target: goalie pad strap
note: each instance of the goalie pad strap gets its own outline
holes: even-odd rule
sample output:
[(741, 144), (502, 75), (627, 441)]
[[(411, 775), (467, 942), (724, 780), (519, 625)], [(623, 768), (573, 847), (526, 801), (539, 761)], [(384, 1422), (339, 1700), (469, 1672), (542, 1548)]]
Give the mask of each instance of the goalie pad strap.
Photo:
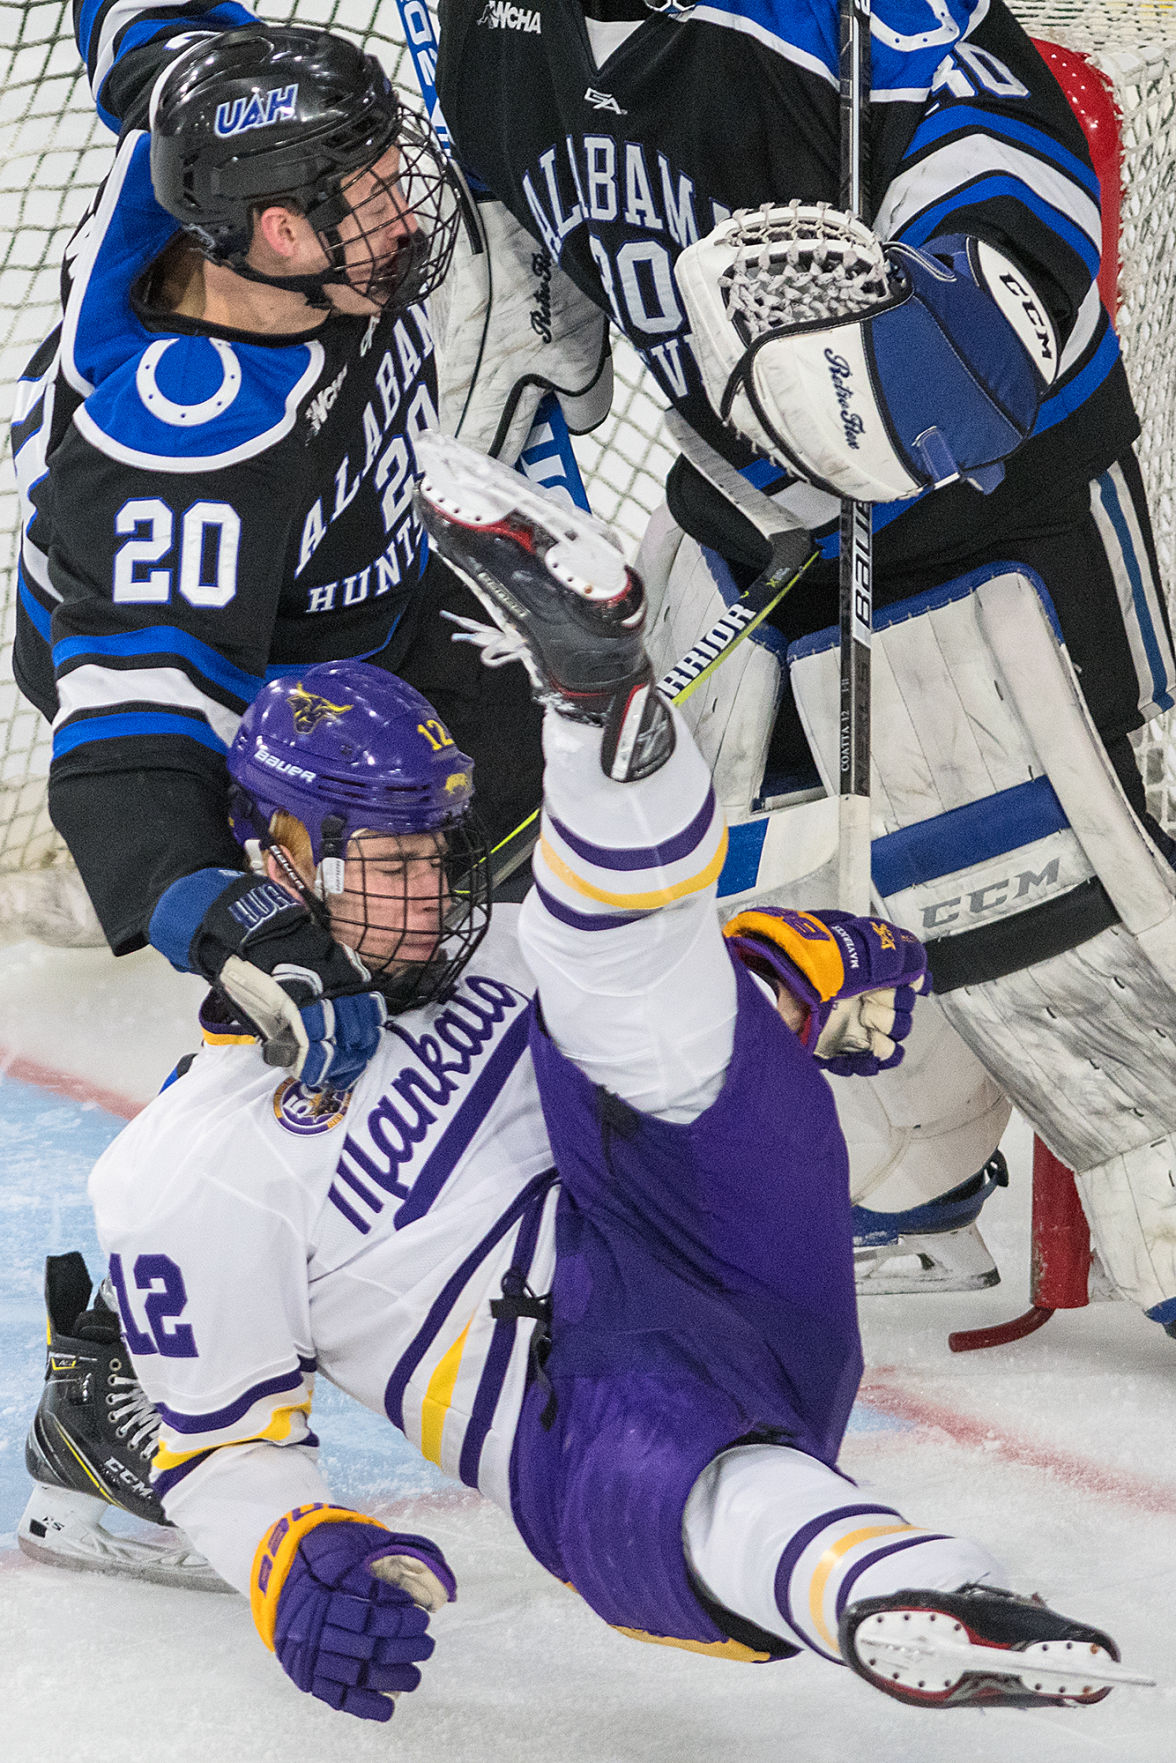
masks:
[(1098, 877), (1093, 877), (1070, 892), (979, 929), (928, 941), (926, 947), (936, 993), (942, 996), (965, 986), (973, 986), (1006, 977), (1033, 964), (1079, 947), (1119, 921), (1118, 914)]

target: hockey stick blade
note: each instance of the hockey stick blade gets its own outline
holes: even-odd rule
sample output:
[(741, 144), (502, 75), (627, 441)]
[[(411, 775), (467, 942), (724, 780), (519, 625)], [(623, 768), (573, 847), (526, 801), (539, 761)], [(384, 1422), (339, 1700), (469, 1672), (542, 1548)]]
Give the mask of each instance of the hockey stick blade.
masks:
[[(1096, 1686), (1156, 1688), (1155, 1679), (1126, 1669), (1090, 1642), (1058, 1641), (1039, 1642), (1016, 1651), (956, 1638), (967, 1631), (949, 1618), (947, 1628), (940, 1617), (932, 1628), (933, 1612), (893, 1610), (868, 1619), (858, 1629), (854, 1639), (855, 1652), (873, 1657), (884, 1653), (899, 1669), (929, 1667), (962, 1676), (1017, 1678), (1028, 1688), (1075, 1694)], [(880, 1624), (898, 1617), (904, 1618), (901, 1631), (886, 1633)]]

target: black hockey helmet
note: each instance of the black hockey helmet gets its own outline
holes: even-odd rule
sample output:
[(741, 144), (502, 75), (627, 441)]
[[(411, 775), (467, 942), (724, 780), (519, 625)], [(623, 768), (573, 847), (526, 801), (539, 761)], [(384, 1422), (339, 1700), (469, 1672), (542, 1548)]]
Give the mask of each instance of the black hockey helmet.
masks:
[[(433, 290), (448, 269), (459, 220), (459, 196), (442, 148), (425, 117), (402, 101), (379, 62), (342, 37), (310, 27), (258, 23), (199, 39), (178, 57), (155, 90), (151, 110), (151, 175), (156, 198), (209, 257), (256, 281), (301, 292), (322, 305), (325, 284), (347, 284), (380, 306), (409, 304)], [(256, 212), (277, 201), (304, 213), (322, 243), (329, 266), (317, 274), (285, 277), (262, 275), (246, 263)], [(346, 187), (395, 146), (401, 162), (395, 180), (376, 179), (349, 201)], [(386, 224), (389, 202), (407, 222), (390, 248)]]

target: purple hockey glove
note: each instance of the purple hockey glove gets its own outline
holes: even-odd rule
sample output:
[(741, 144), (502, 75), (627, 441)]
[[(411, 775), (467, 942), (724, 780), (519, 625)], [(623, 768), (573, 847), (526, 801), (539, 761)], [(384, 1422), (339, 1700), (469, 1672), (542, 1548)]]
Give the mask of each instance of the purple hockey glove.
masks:
[(394, 1533), (375, 1522), (333, 1507), (298, 1508), (271, 1528), (258, 1551), (253, 1570), (252, 1607), (258, 1629), (295, 1685), (336, 1709), (368, 1720), (387, 1721), (392, 1717), (395, 1696), (419, 1686), (419, 1664), (430, 1656), (435, 1644), (426, 1632), (430, 1615), (457, 1595), (454, 1577), (438, 1547), (423, 1536)]
[(723, 929), (735, 953), (752, 969), (781, 982), (810, 1012), (800, 1037), (824, 1068), (838, 1075), (872, 1076), (901, 1062), (903, 1041), (910, 1032), (916, 995), (931, 990), (925, 948), (913, 934), (881, 918), (859, 917), (830, 908), (811, 913), (759, 906), (736, 915)]

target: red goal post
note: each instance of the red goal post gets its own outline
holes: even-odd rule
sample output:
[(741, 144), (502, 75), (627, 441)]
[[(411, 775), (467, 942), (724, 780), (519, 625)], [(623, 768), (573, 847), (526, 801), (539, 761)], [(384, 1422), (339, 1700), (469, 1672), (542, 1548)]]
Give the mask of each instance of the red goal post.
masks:
[[(1035, 1136), (1032, 1183), (1030, 1310), (1005, 1323), (949, 1334), (949, 1350), (958, 1353), (1007, 1344), (1037, 1330), (1058, 1310), (1084, 1307), (1089, 1302), (1089, 1280), (1092, 1258), (1090, 1234), (1072, 1171)], [(1122, 171), (1121, 121), (1111, 81), (1081, 53), (1035, 38), (1035, 46), (1053, 73), (1084, 129), (1102, 194), (1102, 256), (1098, 283), (1104, 306), (1114, 315), (1118, 309)]]

